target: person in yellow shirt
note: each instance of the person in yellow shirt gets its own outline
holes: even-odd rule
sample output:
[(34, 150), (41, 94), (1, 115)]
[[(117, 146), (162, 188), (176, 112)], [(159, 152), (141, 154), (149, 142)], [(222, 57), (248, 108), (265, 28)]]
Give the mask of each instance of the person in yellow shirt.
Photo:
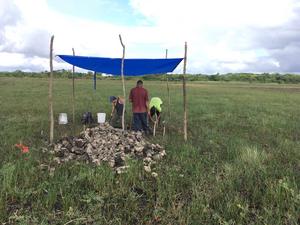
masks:
[[(162, 107), (160, 106), (164, 103), (163, 102), (159, 97), (155, 97), (151, 98), (149, 105), (150, 112), (148, 113), (151, 115), (149, 115), (152, 122), (156, 122), (155, 121), (159, 122), (161, 115), (162, 111)], [(155, 117), (156, 115), (156, 119)]]

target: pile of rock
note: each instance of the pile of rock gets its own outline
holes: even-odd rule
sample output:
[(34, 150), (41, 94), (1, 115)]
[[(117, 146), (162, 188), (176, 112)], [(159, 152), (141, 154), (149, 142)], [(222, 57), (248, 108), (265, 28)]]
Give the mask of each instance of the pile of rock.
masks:
[(77, 137), (67, 137), (63, 138), (56, 143), (52, 152), (55, 155), (54, 159), (58, 164), (74, 160), (99, 165), (103, 163), (107, 163), (119, 173), (124, 172), (128, 166), (126, 164), (126, 157), (142, 159), (144, 164), (144, 168), (146, 172), (152, 173), (153, 177), (158, 175), (154, 172), (152, 172), (152, 165), (156, 163), (156, 161), (161, 160), (166, 154), (165, 150), (158, 144), (152, 144), (144, 138), (141, 132), (123, 131), (112, 127), (106, 123), (93, 128), (88, 128)]

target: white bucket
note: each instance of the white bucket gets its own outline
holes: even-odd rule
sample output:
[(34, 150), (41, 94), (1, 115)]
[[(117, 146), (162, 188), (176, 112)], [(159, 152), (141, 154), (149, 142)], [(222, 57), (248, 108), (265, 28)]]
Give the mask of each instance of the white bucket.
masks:
[(58, 123), (61, 124), (67, 124), (68, 123), (67, 114), (68, 113), (60, 113), (59, 115), (59, 119)]
[(106, 113), (97, 113), (97, 119), (98, 123), (101, 123), (99, 124), (104, 123), (105, 123)]

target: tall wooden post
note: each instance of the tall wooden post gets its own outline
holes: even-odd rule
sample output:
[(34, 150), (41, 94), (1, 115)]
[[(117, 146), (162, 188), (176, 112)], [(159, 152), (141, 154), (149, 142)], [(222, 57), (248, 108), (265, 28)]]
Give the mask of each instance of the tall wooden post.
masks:
[(49, 87), (48, 104), (49, 115), (50, 125), (50, 144), (53, 144), (54, 128), (54, 124), (53, 107), (52, 91), (53, 87), (53, 47), (54, 35), (52, 35), (50, 43), (50, 70), (49, 83)]
[(124, 66), (125, 50), (125, 45), (123, 44), (121, 35), (119, 34), (120, 43), (121, 43), (123, 50), (121, 65), (121, 74), (123, 89), (124, 103), (122, 115), (122, 130), (126, 129), (125, 128), (125, 121), (124, 123), (125, 119), (124, 117), (125, 115), (126, 99), (125, 83), (124, 78)]
[(184, 113), (183, 124), (184, 136), (184, 140), (187, 141), (187, 110), (186, 93), (186, 77), (185, 79), (186, 72), (187, 56), (187, 42), (185, 42), (185, 47), (184, 58), (183, 75), (183, 79), (182, 77), (183, 83), (183, 101)]
[[(75, 135), (75, 83), (74, 79), (75, 71), (75, 67), (73, 64), (72, 71), (72, 103), (73, 119), (73, 135)], [(73, 56), (75, 56), (75, 52), (74, 48), (72, 48)]]
[(94, 90), (96, 90), (96, 71), (94, 71), (94, 79), (93, 77), (94, 83)]
[[(170, 95), (169, 84), (168, 80), (169, 82), (168, 75), (166, 74), (167, 87), (168, 99), (168, 111), (169, 121), (171, 117), (170, 108)], [(168, 56), (168, 49), (166, 49), (166, 56), (165, 56), (167, 60)]]

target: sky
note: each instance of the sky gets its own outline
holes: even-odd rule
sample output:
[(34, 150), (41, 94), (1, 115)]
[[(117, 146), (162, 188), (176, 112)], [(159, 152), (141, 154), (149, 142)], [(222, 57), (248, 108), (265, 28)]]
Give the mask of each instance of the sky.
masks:
[[(49, 47), (51, 35), (54, 35), (54, 54), (71, 54), (74, 47), (76, 55), (80, 55), (118, 58), (122, 56), (122, 48), (117, 35), (121, 34), (126, 48), (126, 58), (164, 58), (166, 49), (168, 49), (168, 58), (184, 57), (184, 41), (188, 44), (187, 63), (187, 73), (202, 74), (249, 72), (261, 73), (265, 72), (300, 73), (300, 0), (295, 0), (0, 0), (0, 71), (49, 71)], [(55, 57), (54, 69), (71, 69), (71, 66)], [(182, 73), (182, 64), (173, 72)]]

